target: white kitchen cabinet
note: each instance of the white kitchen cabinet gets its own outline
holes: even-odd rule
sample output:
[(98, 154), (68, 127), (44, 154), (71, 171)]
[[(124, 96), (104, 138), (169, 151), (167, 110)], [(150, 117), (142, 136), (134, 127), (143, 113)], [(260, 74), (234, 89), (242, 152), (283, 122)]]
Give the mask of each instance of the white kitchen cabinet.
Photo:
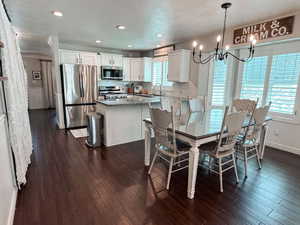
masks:
[(122, 67), (123, 65), (123, 57), (122, 55), (112, 54), (105, 53), (101, 53), (101, 65), (104, 66), (109, 66)]
[(92, 65), (97, 65), (97, 53), (89, 52), (80, 52), (80, 54), (81, 64)]
[(143, 58), (132, 58), (130, 62), (131, 68), (131, 81), (152, 82), (152, 58), (145, 57)]
[(131, 81), (131, 65), (130, 67), (131, 58), (124, 57), (123, 60), (123, 81)]
[(60, 64), (80, 64), (93, 65), (97, 65), (97, 53), (89, 52), (74, 51), (70, 50), (66, 50), (60, 49), (59, 52), (60, 60)]
[(191, 57), (191, 51), (189, 50), (181, 49), (175, 51), (168, 54), (168, 79), (169, 81), (180, 82), (189, 82)]
[(64, 50), (60, 49), (59, 52), (59, 58), (60, 64), (79, 64), (80, 55), (79, 52), (68, 50)]

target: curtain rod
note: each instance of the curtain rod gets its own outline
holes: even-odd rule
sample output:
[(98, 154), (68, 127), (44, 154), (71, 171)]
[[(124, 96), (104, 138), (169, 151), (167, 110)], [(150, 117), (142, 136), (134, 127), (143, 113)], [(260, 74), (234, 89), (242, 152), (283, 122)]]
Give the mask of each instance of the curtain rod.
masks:
[(9, 22), (13, 22), (11, 20), (11, 18), (8, 13), (7, 8), (5, 4), (4, 0), (1, 0), (3, 5), (4, 10), (9, 21)]

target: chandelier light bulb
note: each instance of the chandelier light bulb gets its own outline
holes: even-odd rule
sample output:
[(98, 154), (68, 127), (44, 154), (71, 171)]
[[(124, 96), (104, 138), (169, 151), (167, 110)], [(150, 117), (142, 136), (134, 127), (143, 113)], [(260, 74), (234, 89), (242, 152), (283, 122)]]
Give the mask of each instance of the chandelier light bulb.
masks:
[(254, 39), (253, 38), (252, 43), (253, 46), (256, 45), (257, 41), (258, 40)]
[(217, 42), (220, 42), (221, 40), (221, 36), (219, 34), (217, 37)]
[(198, 44), (197, 41), (193, 41), (193, 48), (196, 48)]
[(202, 51), (204, 47), (203, 45), (199, 45), (199, 50)]
[(230, 46), (228, 45), (227, 46), (226, 44), (225, 49), (227, 52), (230, 48)]
[(251, 43), (254, 39), (254, 35), (250, 35), (249, 41), (250, 39)]

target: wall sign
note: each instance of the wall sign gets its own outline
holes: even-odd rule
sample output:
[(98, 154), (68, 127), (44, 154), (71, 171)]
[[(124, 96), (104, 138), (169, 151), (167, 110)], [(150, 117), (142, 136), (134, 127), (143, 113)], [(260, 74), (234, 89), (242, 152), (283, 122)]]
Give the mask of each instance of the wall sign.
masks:
[(279, 37), (287, 35), (292, 34), (293, 30), (294, 20), (294, 16), (290, 16), (288, 17), (280, 18), (253, 25), (246, 26), (241, 28), (238, 28), (234, 30), (233, 39), (233, 44), (243, 44), (249, 42), (249, 38), (252, 33), (255, 36), (256, 40), (265, 40), (267, 39)]
[(41, 80), (41, 72), (39, 71), (32, 71), (32, 79), (35, 80)]
[(153, 50), (153, 56), (155, 57), (164, 56), (169, 55), (167, 54), (175, 50), (175, 45), (168, 45), (170, 46), (161, 47), (163, 48), (158, 48)]

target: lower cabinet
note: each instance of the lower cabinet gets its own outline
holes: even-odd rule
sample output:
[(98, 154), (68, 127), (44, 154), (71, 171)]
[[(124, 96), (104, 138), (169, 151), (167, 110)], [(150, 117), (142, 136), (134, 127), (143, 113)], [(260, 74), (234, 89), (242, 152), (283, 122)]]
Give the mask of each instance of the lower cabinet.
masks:
[[(139, 104), (121, 105), (117, 105), (109, 106), (101, 103), (97, 103), (96, 107), (96, 111), (104, 116), (104, 143), (106, 146), (110, 146), (127, 143), (144, 139), (145, 126), (143, 120), (150, 117), (149, 108), (147, 104)], [(156, 104), (159, 108), (160, 103), (154, 103), (154, 108)]]

